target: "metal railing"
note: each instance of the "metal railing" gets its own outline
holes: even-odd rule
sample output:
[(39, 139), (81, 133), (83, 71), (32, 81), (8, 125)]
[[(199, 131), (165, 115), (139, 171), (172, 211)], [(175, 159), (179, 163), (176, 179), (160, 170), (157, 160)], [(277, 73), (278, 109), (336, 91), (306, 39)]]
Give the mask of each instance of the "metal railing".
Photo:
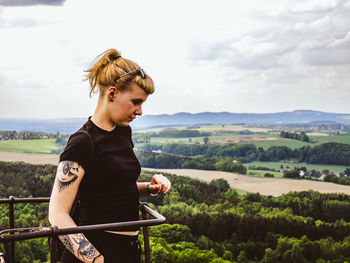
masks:
[[(67, 228), (47, 227), (15, 228), (14, 209), (14, 203), (40, 203), (49, 202), (51, 198), (16, 198), (11, 196), (7, 199), (0, 199), (0, 204), (8, 204), (9, 210), (9, 229), (0, 231), (0, 242), (4, 243), (5, 249), (5, 254), (0, 252), (0, 263), (2, 263), (4, 259), (6, 263), (15, 263), (15, 247), (14, 242), (16, 241), (36, 238), (45, 237), (50, 237), (50, 263), (57, 263), (58, 240), (58, 236), (75, 233), (82, 233), (100, 230), (124, 230), (130, 227), (142, 227), (143, 229), (144, 244), (145, 262), (150, 263), (150, 251), (148, 226), (158, 225), (165, 222), (165, 217), (153, 210), (145, 203), (140, 203), (139, 209), (140, 209), (142, 216), (142, 220), (134, 221), (112, 223), (80, 226)], [(148, 215), (154, 218), (152, 219), (147, 219)]]

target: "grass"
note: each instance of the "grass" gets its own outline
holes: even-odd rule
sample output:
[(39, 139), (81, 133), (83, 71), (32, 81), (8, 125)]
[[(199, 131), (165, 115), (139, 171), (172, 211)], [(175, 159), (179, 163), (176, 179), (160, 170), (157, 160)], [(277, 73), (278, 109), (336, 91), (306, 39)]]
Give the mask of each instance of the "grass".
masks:
[(243, 142), (239, 142), (242, 144), (253, 144), (257, 146), (255, 147), (261, 147), (265, 149), (263, 150), (267, 150), (272, 146), (286, 146), (292, 149), (301, 148), (299, 147), (306, 146), (310, 146), (312, 147), (316, 145), (314, 144), (308, 143), (297, 140), (289, 139), (276, 138), (276, 140), (257, 141)]
[(276, 162), (252, 162), (248, 163), (243, 164), (248, 168), (249, 166), (262, 167), (266, 167), (272, 169), (278, 169), (283, 165), (285, 169), (288, 165), (292, 170), (295, 167), (306, 167), (308, 171), (313, 170), (313, 169), (317, 171), (324, 170), (326, 169), (331, 171), (344, 172), (345, 169), (350, 167), (346, 166), (336, 165), (311, 164), (301, 163), (296, 163)]
[(16, 152), (21, 153), (42, 154), (48, 154), (52, 152), (52, 150), (57, 150), (58, 148), (56, 144), (55, 143), (55, 139), (39, 139), (35, 140), (4, 140), (0, 141), (0, 151), (3, 152)]
[(309, 136), (310, 140), (314, 141), (318, 144), (330, 142), (333, 142), (346, 144), (350, 144), (350, 134), (341, 134), (339, 135), (330, 135), (326, 136), (320, 135), (315, 136), (311, 135)]
[(283, 177), (283, 173), (279, 172), (271, 171), (255, 170), (248, 169), (247, 174), (248, 175), (252, 176), (256, 175), (262, 177), (267, 173), (273, 174), (275, 178), (281, 178)]
[(235, 188), (231, 188), (231, 189), (236, 191), (238, 194), (238, 195), (243, 196), (247, 194), (248, 193), (250, 192), (239, 189)]

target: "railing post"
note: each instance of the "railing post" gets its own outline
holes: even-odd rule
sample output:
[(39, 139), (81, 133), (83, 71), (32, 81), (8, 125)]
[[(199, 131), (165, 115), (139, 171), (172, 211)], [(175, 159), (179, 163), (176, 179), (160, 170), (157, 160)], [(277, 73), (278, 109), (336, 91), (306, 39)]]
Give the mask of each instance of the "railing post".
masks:
[(58, 243), (58, 236), (56, 235), (58, 227), (57, 226), (53, 226), (52, 229), (53, 230), (52, 235), (50, 241), (50, 263), (56, 263), (57, 261)]
[(5, 254), (4, 256), (5, 262), (11, 262), (10, 259), (10, 246), (9, 242), (6, 242), (5, 240), (4, 245), (5, 250)]
[[(10, 229), (14, 229), (15, 228), (14, 217), (14, 196), (10, 196), (9, 199), (9, 217)], [(9, 244), (9, 253), (7, 257), (8, 262), (10, 263), (14, 263), (15, 261), (15, 245), (13, 241), (12, 240)], [(13, 234), (15, 232), (10, 232), (10, 234)]]
[[(150, 256), (150, 252), (149, 235), (149, 231), (148, 226), (143, 226), (144, 245), (145, 255), (145, 263), (150, 263), (151, 261)], [(143, 209), (142, 211), (142, 219), (145, 220), (147, 216), (147, 214)]]

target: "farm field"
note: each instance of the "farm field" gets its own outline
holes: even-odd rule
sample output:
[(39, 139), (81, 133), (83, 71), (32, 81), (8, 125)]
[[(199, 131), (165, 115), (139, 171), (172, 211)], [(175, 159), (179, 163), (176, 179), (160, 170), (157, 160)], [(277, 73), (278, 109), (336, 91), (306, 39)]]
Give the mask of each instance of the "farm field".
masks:
[(209, 182), (214, 179), (222, 178), (228, 181), (228, 182), (232, 188), (239, 189), (249, 192), (259, 193), (265, 195), (279, 196), (287, 193), (291, 191), (306, 191), (311, 190), (318, 191), (322, 193), (341, 193), (350, 194), (350, 186), (342, 185), (332, 183), (303, 180), (298, 180), (279, 178), (266, 178), (247, 176), (232, 173), (228, 172), (187, 169), (173, 169), (143, 168), (144, 171), (150, 170), (151, 171), (155, 171), (173, 174), (181, 176), (187, 176)]
[(201, 132), (213, 132), (218, 131), (222, 132), (224, 131), (231, 132), (235, 132), (239, 131), (248, 130), (252, 132), (268, 132), (269, 130), (270, 129), (255, 127), (250, 127), (242, 125), (194, 125), (191, 129), (191, 125), (187, 125), (185, 126), (178, 126), (164, 127), (148, 128), (140, 130), (134, 130), (137, 132), (145, 132), (149, 133), (154, 132), (158, 132), (165, 129), (175, 129), (179, 130), (192, 129), (199, 130)]
[(308, 171), (313, 170), (313, 169), (318, 171), (326, 169), (331, 171), (342, 172), (347, 168), (349, 168), (348, 166), (334, 165), (313, 164), (300, 163), (296, 163), (276, 162), (252, 162), (248, 163), (244, 163), (244, 164), (247, 168), (251, 166), (260, 167), (266, 167), (272, 169), (278, 169), (283, 165), (285, 169), (287, 166), (291, 168), (298, 167), (306, 167)]
[(340, 134), (338, 135), (310, 135), (309, 137), (311, 141), (315, 141), (317, 145), (318, 144), (330, 142), (333, 142), (346, 144), (350, 144), (350, 134)]
[[(218, 135), (208, 136), (209, 140), (209, 143), (232, 143), (249, 144), (253, 144), (257, 147), (261, 147), (265, 150), (273, 146), (285, 146), (294, 149), (300, 148), (304, 146), (308, 146), (313, 147), (319, 144), (331, 142), (350, 144), (350, 136), (336, 135), (313, 136), (309, 138), (316, 143), (311, 143), (303, 142), (298, 140), (281, 138), (275, 135), (237, 135), (233, 134), (231, 135)], [(203, 144), (203, 137), (170, 138), (160, 137), (152, 137), (150, 141), (151, 144), (183, 143), (198, 143)], [(140, 147), (143, 144), (135, 144)]]
[[(213, 136), (208, 136), (209, 140), (209, 143), (223, 143), (228, 142), (235, 143), (244, 142), (248, 143), (252, 142), (269, 141), (275, 141), (275, 139), (280, 139), (269, 136), (261, 135), (211, 135)], [(158, 137), (151, 137), (150, 143), (153, 144), (179, 143), (186, 143), (184, 144), (193, 143), (198, 143), (203, 144), (203, 139), (205, 136), (201, 137), (190, 137), (180, 138)]]
[(58, 149), (58, 147), (55, 143), (55, 139), (36, 139), (34, 140), (4, 140), (0, 141), (0, 152), (15, 152), (22, 153), (43, 154), (49, 154), (53, 151)]
[[(350, 134), (345, 134), (333, 135), (314, 133), (308, 133), (311, 143), (304, 142), (297, 140), (279, 137), (279, 133), (266, 128), (252, 127), (247, 127), (243, 125), (203, 125), (199, 126), (194, 126), (194, 129), (203, 132), (208, 132), (212, 134), (208, 136), (209, 138), (209, 143), (232, 143), (253, 144), (257, 147), (262, 147), (266, 150), (272, 146), (285, 146), (294, 149), (306, 146), (314, 147), (319, 144), (331, 142), (350, 144)], [(203, 137), (170, 138), (168, 137), (151, 137), (150, 144), (156, 144), (181, 143), (198, 143), (203, 144)], [(144, 133), (159, 132), (167, 128), (157, 128), (141, 130), (136, 132), (146, 132)], [(255, 132), (258, 134), (241, 135), (236, 132), (248, 130), (251, 132)], [(187, 126), (179, 126), (175, 127), (171, 127), (172, 129), (183, 130), (189, 127)], [(137, 147), (142, 147), (143, 144), (136, 144)]]
[(0, 161), (13, 162), (23, 162), (35, 164), (53, 164), (57, 165), (58, 164), (59, 156), (54, 154), (30, 154), (26, 153), (10, 152), (0, 152)]

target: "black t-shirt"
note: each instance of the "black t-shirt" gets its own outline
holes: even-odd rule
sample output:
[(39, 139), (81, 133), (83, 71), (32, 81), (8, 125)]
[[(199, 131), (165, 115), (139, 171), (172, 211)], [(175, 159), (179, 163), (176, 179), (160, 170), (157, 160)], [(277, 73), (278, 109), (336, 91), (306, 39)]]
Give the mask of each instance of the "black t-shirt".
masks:
[[(79, 187), (79, 199), (80, 225), (108, 223), (136, 220), (139, 220), (138, 206), (139, 202), (137, 182), (141, 169), (140, 163), (134, 153), (130, 126), (116, 126), (114, 130), (110, 131), (103, 130), (94, 124), (89, 117), (88, 120), (80, 129), (88, 132), (93, 140), (94, 153), (91, 153), (92, 149), (90, 140), (87, 134), (78, 131), (71, 135), (64, 151), (60, 156), (60, 161), (68, 160), (76, 162), (83, 166), (85, 173)], [(130, 228), (127, 230), (135, 230), (138, 228)]]

